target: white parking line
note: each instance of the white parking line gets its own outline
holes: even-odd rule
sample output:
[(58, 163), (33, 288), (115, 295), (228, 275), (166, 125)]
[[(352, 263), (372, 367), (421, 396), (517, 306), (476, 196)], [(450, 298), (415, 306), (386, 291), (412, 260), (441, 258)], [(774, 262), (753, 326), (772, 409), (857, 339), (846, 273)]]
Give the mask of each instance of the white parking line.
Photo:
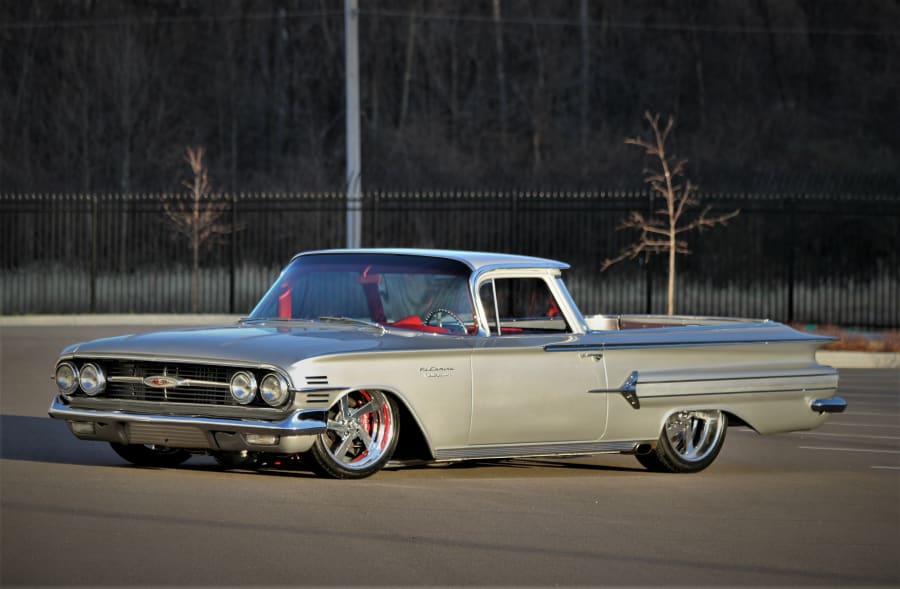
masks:
[(839, 427), (858, 427), (881, 428), (900, 428), (900, 424), (868, 424), (858, 423), (828, 422), (822, 426), (823, 428), (836, 426)]
[(833, 447), (822, 447), (802, 446), (798, 446), (798, 448), (803, 449), (833, 451), (855, 452), (868, 453), (877, 453), (900, 454), (900, 450), (886, 450), (864, 449), (853, 448)]
[(898, 397), (896, 393), (886, 392), (882, 389), (881, 392), (861, 393), (857, 393), (855, 392), (851, 395), (846, 395), (847, 398), (855, 399), (860, 398), (869, 398), (886, 399)]
[(870, 468), (872, 469), (883, 470), (900, 470), (900, 466), (871, 466)]
[(896, 436), (861, 435), (853, 434), (824, 433), (818, 432), (790, 432), (791, 435), (800, 436), (834, 437), (852, 438), (861, 439), (897, 440), (900, 441), (900, 437)]

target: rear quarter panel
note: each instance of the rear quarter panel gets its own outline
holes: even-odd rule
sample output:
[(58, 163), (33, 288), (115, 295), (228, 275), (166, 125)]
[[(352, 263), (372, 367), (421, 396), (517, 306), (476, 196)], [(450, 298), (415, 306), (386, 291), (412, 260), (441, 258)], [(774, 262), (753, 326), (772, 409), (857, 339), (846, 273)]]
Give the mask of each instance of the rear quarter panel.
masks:
[(821, 342), (760, 341), (752, 343), (723, 343), (607, 350), (604, 355), (610, 388), (614, 389), (626, 381), (634, 370), (638, 372), (637, 393), (641, 408), (635, 410), (622, 395), (612, 395), (609, 408), (610, 415), (607, 439), (629, 438), (656, 439), (668, 414), (683, 409), (719, 409), (738, 417), (758, 432), (766, 434), (816, 428), (826, 417), (810, 410), (812, 399), (831, 396), (836, 390), (838, 379), (835, 369), (817, 364), (814, 355)]

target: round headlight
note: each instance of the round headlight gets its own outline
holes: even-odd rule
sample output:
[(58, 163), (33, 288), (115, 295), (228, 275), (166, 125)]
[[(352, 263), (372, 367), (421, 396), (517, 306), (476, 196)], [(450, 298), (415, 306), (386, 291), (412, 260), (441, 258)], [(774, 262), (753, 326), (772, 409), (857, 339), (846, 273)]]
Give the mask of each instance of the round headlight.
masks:
[(100, 367), (92, 363), (87, 363), (82, 366), (79, 378), (79, 384), (83, 392), (91, 397), (102, 393), (106, 385), (106, 379)]
[(241, 404), (248, 404), (252, 402), (257, 392), (257, 383), (255, 377), (251, 373), (242, 371), (234, 374), (231, 379), (230, 384), (230, 392), (235, 401)]
[(56, 383), (60, 391), (65, 395), (69, 395), (75, 392), (78, 387), (79, 373), (75, 365), (69, 362), (63, 362), (56, 367)]
[(269, 405), (275, 407), (282, 405), (288, 397), (288, 385), (286, 379), (280, 375), (275, 373), (271, 373), (263, 378), (260, 388), (260, 395), (265, 402)]

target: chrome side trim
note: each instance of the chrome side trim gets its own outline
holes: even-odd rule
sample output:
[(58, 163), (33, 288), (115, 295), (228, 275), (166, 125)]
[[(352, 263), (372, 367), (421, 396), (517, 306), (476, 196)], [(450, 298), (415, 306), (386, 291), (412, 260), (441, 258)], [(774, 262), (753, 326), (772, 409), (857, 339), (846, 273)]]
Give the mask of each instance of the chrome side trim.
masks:
[(474, 446), (457, 448), (445, 448), (435, 450), (434, 456), (437, 461), (446, 461), (468, 459), (504, 458), (550, 456), (563, 456), (625, 452), (633, 452), (643, 442), (635, 441), (621, 441), (617, 442), (572, 442), (529, 445)]
[(637, 394), (637, 387), (639, 376), (638, 371), (633, 371), (619, 388), (615, 389), (594, 389), (587, 391), (590, 393), (619, 393), (625, 398), (634, 409), (640, 409), (640, 401)]
[(337, 386), (309, 386), (296, 389), (296, 392), (301, 393), (329, 392), (346, 390), (350, 387), (346, 386), (335, 385)]
[(788, 379), (803, 378), (826, 377), (834, 376), (836, 372), (833, 368), (826, 371), (806, 372), (789, 373), (787, 372), (775, 372), (763, 375), (753, 374), (740, 376), (714, 377), (698, 378), (694, 377), (658, 379), (644, 381), (644, 384), (670, 384), (704, 382), (728, 382), (754, 380), (769, 379)]
[(810, 407), (812, 411), (823, 413), (840, 413), (845, 411), (847, 404), (843, 398), (835, 396), (836, 397), (817, 399), (811, 402)]
[(788, 393), (798, 393), (818, 391), (833, 391), (835, 387), (829, 386), (812, 388), (808, 387), (796, 388), (777, 388), (746, 390), (720, 390), (695, 393), (677, 393), (661, 395), (644, 395), (643, 399), (660, 399), (678, 397), (696, 397), (722, 395), (767, 394)]
[(80, 353), (76, 351), (59, 356), (58, 362), (68, 359), (91, 360), (112, 360), (146, 362), (155, 362), (169, 364), (191, 364), (242, 369), (251, 369), (281, 373), (284, 376), (289, 376), (284, 369), (272, 364), (251, 362), (229, 359), (205, 358), (194, 358), (186, 359), (182, 357), (148, 353), (118, 353), (102, 352)]
[(603, 351), (604, 347), (602, 344), (550, 344), (543, 347), (544, 352), (582, 352)]
[[(680, 392), (663, 394), (645, 394), (642, 398), (646, 401), (650, 399), (681, 398), (733, 395), (790, 393), (799, 392), (834, 391), (834, 386), (821, 386), (819, 387), (788, 387), (733, 390), (723, 389), (698, 392)], [(643, 385), (692, 383), (697, 382), (721, 382), (748, 381), (779, 378), (787, 379), (823, 376), (832, 376), (832, 373), (816, 373), (812, 374), (737, 377), (726, 379), (719, 378), (663, 380), (641, 381)], [(634, 370), (619, 388), (611, 389), (592, 389), (587, 393), (617, 393), (622, 395), (634, 409), (641, 409), (641, 400), (638, 396), (637, 391), (639, 372)], [(811, 404), (811, 408), (815, 411), (824, 412), (842, 412), (847, 404), (839, 396), (829, 399), (818, 399)]]
[(207, 418), (195, 416), (183, 416), (152, 414), (135, 414), (118, 411), (109, 411), (82, 409), (73, 409), (57, 394), (47, 412), (52, 418), (73, 421), (157, 424), (163, 425), (190, 426), (205, 431), (235, 432), (254, 434), (270, 434), (283, 436), (306, 435), (317, 435), (326, 431), (326, 413), (322, 410), (297, 410), (280, 420), (272, 421), (219, 418)]
[(605, 351), (660, 348), (660, 349), (683, 348), (711, 347), (718, 346), (733, 346), (753, 344), (768, 343), (780, 344), (785, 343), (809, 343), (811, 340), (807, 338), (794, 338), (776, 339), (768, 340), (764, 338), (743, 340), (745, 339), (710, 341), (682, 341), (678, 342), (612, 343), (607, 342), (604, 346)]

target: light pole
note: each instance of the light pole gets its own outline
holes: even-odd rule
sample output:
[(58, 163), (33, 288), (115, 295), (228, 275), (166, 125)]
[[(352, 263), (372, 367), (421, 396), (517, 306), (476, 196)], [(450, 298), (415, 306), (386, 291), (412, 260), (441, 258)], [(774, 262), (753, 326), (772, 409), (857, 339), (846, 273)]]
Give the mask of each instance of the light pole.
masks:
[(345, 76), (346, 98), (346, 248), (359, 248), (361, 244), (362, 206), (361, 183), (360, 117), (359, 96), (358, 30), (358, 0), (344, 0), (345, 15)]

